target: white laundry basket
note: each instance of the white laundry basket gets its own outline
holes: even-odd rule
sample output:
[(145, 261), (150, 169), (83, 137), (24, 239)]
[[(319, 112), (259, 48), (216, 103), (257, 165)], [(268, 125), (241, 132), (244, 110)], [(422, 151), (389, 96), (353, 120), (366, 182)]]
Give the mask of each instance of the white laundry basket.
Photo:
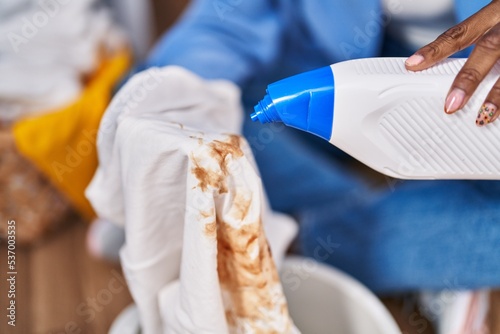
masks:
[(288, 257), (284, 262), (280, 272), (283, 288), (287, 299), (290, 314), (294, 322), (303, 334), (401, 334), (398, 325), (385, 307), (377, 297), (363, 285), (348, 275), (330, 266), (325, 265), (311, 259), (300, 257)]
[[(349, 276), (332, 267), (321, 264), (311, 259), (293, 256), (284, 260), (280, 273), (284, 291), (287, 297), (290, 314), (296, 325), (303, 334), (402, 334), (397, 325), (385, 307), (376, 296), (360, 283)], [(139, 320), (136, 308), (132, 305), (125, 309), (114, 322), (108, 334), (140, 334)]]

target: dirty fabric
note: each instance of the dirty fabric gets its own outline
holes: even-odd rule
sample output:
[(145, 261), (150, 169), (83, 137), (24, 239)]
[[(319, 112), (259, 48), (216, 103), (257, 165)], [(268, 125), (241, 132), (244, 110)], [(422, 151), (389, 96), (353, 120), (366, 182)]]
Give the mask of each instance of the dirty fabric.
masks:
[(102, 121), (98, 136), (99, 168), (86, 193), (99, 216), (126, 227), (126, 242), (121, 251), (121, 260), (130, 289), (139, 310), (143, 333), (297, 333), (288, 312), (275, 264), (282, 258), (289, 243), (296, 233), (296, 226), (290, 218), (270, 212), (250, 149), (245, 140), (239, 136), (242, 114), (238, 87), (226, 81), (205, 81), (181, 68), (169, 67), (160, 70), (155, 68), (134, 76), (113, 100)]

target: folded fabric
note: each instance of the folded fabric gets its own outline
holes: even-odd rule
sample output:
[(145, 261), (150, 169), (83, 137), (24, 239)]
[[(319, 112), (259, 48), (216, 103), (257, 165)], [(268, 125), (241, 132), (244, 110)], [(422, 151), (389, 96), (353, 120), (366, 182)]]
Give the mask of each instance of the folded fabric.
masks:
[(123, 49), (104, 61), (90, 80), (80, 97), (73, 103), (63, 108), (54, 110), (46, 110), (39, 115), (23, 118), (16, 122), (13, 127), (13, 133), (18, 151), (27, 158), (65, 195), (80, 212), (89, 218), (95, 215), (89, 202), (85, 197), (84, 192), (92, 177), (97, 167), (96, 139), (97, 131), (102, 116), (111, 98), (113, 88), (129, 68), (131, 61), (131, 55), (128, 49)]
[[(206, 81), (179, 67), (168, 67), (163, 69), (151, 69), (134, 76), (114, 98), (101, 123), (98, 138), (99, 168), (87, 191), (87, 195), (99, 216), (125, 226), (126, 242), (121, 251), (121, 261), (131, 292), (140, 314), (143, 333), (298, 333), (290, 319), (274, 262), (281, 259), (296, 232), (296, 224), (288, 217), (271, 212), (262, 189), (261, 181), (248, 144), (239, 136), (242, 114), (238, 87), (226, 81)], [(271, 253), (265, 235), (269, 238)]]
[(119, 28), (115, 25), (108, 10), (102, 6), (98, 6), (96, 0), (63, 1), (55, 0), (25, 0), (15, 4), (10, 0), (0, 7), (0, 35), (4, 37), (0, 42), (0, 120), (14, 120), (25, 115), (62, 107), (76, 100), (85, 86), (85, 79), (93, 74), (98, 67), (103, 54), (125, 44), (125, 39)]

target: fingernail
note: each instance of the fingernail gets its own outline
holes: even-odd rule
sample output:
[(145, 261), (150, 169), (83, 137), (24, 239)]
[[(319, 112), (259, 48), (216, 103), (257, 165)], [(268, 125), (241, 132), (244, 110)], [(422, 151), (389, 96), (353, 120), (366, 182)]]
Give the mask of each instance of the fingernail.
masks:
[(483, 104), (478, 113), (476, 120), (476, 125), (480, 127), (492, 122), (499, 116), (495, 114), (497, 110), (497, 107), (491, 103), (487, 102), (487, 103)]
[(460, 89), (456, 88), (451, 91), (446, 99), (445, 104), (445, 111), (446, 113), (450, 113), (454, 112), (459, 109), (463, 102), (465, 97), (465, 92)]
[(414, 54), (405, 61), (405, 64), (408, 66), (416, 66), (420, 64), (424, 61), (424, 57), (423, 56), (418, 54)]

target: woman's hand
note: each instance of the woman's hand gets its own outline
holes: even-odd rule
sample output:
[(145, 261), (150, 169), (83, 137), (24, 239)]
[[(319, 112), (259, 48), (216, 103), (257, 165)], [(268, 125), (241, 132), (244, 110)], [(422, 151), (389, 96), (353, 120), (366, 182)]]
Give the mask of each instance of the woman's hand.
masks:
[[(437, 62), (475, 43), (476, 45), (470, 56), (456, 77), (447, 96), (444, 109), (446, 113), (450, 114), (460, 109), (465, 105), (480, 83), (500, 58), (500, 0), (493, 0), (491, 3), (466, 20), (448, 30), (431, 43), (423, 47), (406, 60), (406, 68), (414, 72), (428, 68)], [(496, 120), (500, 114), (500, 78), (492, 88), (479, 111), (476, 121), (477, 126), (483, 126)]]

